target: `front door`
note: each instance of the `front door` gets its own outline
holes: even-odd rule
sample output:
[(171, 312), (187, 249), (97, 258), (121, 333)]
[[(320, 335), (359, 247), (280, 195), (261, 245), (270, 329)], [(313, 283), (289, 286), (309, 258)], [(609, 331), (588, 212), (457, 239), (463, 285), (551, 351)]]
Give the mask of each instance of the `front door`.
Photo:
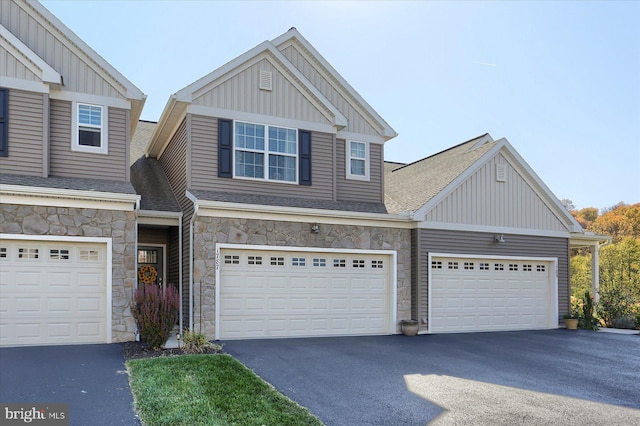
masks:
[(138, 246), (138, 283), (151, 284), (155, 284), (164, 288), (164, 268), (163, 247), (159, 246)]

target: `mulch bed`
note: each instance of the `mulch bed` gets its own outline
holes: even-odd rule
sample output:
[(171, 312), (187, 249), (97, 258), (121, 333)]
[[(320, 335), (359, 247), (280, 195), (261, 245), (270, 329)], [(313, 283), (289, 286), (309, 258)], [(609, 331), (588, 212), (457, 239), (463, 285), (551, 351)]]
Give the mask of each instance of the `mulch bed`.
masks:
[[(122, 350), (125, 360), (149, 358), (168, 356), (184, 355), (185, 353), (181, 348), (164, 349), (159, 351), (155, 351), (144, 342), (125, 342), (122, 347)], [(211, 348), (205, 348), (202, 354), (215, 354), (224, 353), (223, 349)]]

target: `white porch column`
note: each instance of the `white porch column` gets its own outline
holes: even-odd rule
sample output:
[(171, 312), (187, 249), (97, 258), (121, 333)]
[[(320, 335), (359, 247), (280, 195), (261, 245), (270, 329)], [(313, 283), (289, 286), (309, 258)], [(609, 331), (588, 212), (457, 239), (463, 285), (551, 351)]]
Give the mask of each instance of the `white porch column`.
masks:
[(597, 242), (592, 246), (590, 247), (591, 255), (592, 282), (592, 293), (594, 297), (594, 302), (597, 304), (599, 301), (599, 243)]

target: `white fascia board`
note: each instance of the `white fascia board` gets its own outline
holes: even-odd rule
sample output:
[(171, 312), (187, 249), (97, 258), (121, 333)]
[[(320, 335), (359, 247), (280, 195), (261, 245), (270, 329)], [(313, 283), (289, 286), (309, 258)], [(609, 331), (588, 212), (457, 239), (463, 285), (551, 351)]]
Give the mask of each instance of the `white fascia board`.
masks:
[(261, 123), (278, 126), (302, 129), (321, 132), (332, 134), (336, 134), (336, 130), (335, 125), (303, 121), (279, 117), (262, 115), (248, 112), (231, 110), (199, 105), (191, 104), (187, 106), (186, 113), (191, 114), (222, 118), (236, 120), (247, 121), (255, 123)]
[(454, 190), (459, 185), (463, 182), (479, 169), (483, 164), (491, 158), (498, 152), (505, 140), (503, 139), (483, 155), (474, 163), (469, 167), (426, 203), (415, 212), (413, 216), (415, 220), (423, 221), (427, 213), (436, 206)]
[(153, 210), (138, 210), (138, 224), (149, 225), (172, 226), (179, 226), (183, 215), (181, 212), (151, 211)]
[(357, 102), (383, 127), (385, 140), (390, 140), (399, 134), (363, 99), (359, 94), (324, 58), (294, 27), (285, 33), (271, 41), (273, 45), (280, 47), (284, 44), (294, 39), (307, 50), (320, 65), (325, 68), (328, 73), (342, 86), (353, 99)]
[(226, 217), (294, 222), (355, 225), (378, 226), (407, 229), (414, 227), (414, 222), (407, 216), (373, 213), (330, 210), (262, 205), (222, 202), (217, 201), (199, 200), (187, 190), (186, 195), (198, 208), (198, 215), (210, 217)]
[(570, 233), (570, 247), (575, 248), (593, 246), (598, 246), (601, 244), (607, 244), (612, 241), (612, 237), (610, 236), (591, 233)]
[(46, 94), (50, 93), (51, 86), (47, 84), (40, 81), (34, 81), (15, 78), (10, 77), (0, 76), (0, 86), (6, 88), (10, 89), (21, 90)]
[[(525, 170), (528, 175), (532, 178), (537, 186), (543, 190), (545, 196), (541, 198), (559, 220), (567, 225), (570, 232), (578, 232), (582, 231), (582, 227), (561, 203), (560, 201), (540, 178), (535, 172), (508, 141), (505, 137), (500, 140), (503, 141), (501, 145), (518, 163), (519, 167)], [(551, 200), (553, 206), (548, 205), (547, 200)]]
[(102, 96), (64, 90), (60, 90), (52, 89), (50, 93), (50, 98), (53, 99), (66, 101), (87, 103), (122, 109), (131, 109), (131, 102), (127, 99)]
[(145, 154), (159, 159), (170, 142), (172, 137), (175, 133), (185, 117), (187, 105), (186, 102), (177, 102), (175, 95), (171, 95), (166, 105), (150, 139), (145, 148)]
[[(85, 57), (96, 65), (95, 69), (105, 80), (115, 82), (126, 90), (124, 96), (129, 99), (145, 100), (146, 95), (125, 77), (114, 67), (103, 58), (48, 10), (38, 2), (27, 2), (23, 0), (18, 2), (24, 10), (46, 28), (55, 33), (56, 32), (72, 42), (65, 45), (80, 57)], [(39, 16), (29, 12), (31, 7)]]
[(385, 140), (382, 136), (376, 135), (370, 135), (344, 131), (342, 130), (337, 132), (336, 138), (340, 139), (358, 141), (363, 142), (367, 142), (375, 144), (384, 144)]
[(16, 37), (4, 26), (0, 24), (0, 46), (4, 47), (9, 52), (33, 73), (39, 76), (43, 83), (58, 85), (62, 85), (62, 76), (56, 71), (40, 57)]
[(567, 231), (540, 230), (534, 229), (497, 226), (483, 225), (466, 224), (439, 222), (419, 222), (416, 228), (423, 229), (448, 230), (452, 231), (469, 232), (496, 233), (538, 236), (565, 238), (570, 238), (571, 234)]
[(141, 196), (134, 194), (129, 194), (93, 191), (88, 191), (65, 189), (2, 184), (0, 187), (0, 202), (4, 204), (45, 205), (49, 206), (64, 207), (92, 208), (127, 211), (133, 211), (138, 208)]

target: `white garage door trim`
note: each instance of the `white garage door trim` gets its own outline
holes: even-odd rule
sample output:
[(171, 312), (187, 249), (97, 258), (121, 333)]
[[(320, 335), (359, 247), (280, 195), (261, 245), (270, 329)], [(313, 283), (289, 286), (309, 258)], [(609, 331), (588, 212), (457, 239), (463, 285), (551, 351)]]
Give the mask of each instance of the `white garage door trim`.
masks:
[(428, 255), (428, 266), (429, 270), (428, 279), (428, 329), (426, 333), (432, 333), (432, 288), (433, 290), (431, 267), (433, 258), (461, 258), (484, 259), (498, 259), (507, 261), (517, 261), (548, 262), (552, 264), (552, 268), (548, 271), (551, 288), (550, 296), (551, 300), (551, 304), (548, 315), (547, 322), (550, 328), (557, 328), (558, 316), (558, 258), (554, 257), (507, 256), (495, 255), (460, 254), (446, 253), (430, 253)]
[(112, 266), (113, 262), (112, 245), (112, 239), (105, 237), (90, 237), (68, 236), (35, 235), (23, 234), (0, 234), (0, 240), (18, 240), (40, 242), (83, 243), (106, 244), (106, 331), (106, 336), (105, 343), (111, 343), (112, 339)]
[(391, 257), (390, 280), (389, 296), (390, 302), (390, 319), (388, 333), (392, 334), (396, 332), (397, 311), (397, 252), (392, 250), (372, 250), (350, 249), (341, 249), (317, 247), (290, 247), (259, 245), (249, 245), (222, 243), (216, 244), (216, 268), (215, 277), (216, 281), (215, 292), (215, 340), (220, 339), (221, 309), (221, 251), (227, 249), (237, 250), (258, 251), (299, 252), (312, 252), (353, 254), (362, 255), (387, 255)]

